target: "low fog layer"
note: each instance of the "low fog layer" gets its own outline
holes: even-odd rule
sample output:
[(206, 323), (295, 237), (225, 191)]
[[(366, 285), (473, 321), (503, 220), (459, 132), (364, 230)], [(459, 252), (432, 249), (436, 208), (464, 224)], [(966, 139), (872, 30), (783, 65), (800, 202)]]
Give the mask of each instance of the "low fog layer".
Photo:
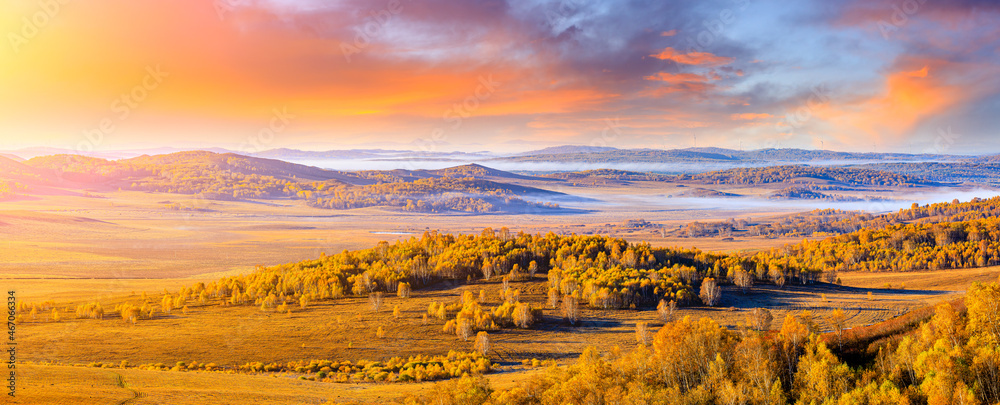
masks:
[(731, 163), (717, 162), (692, 163), (688, 162), (638, 163), (621, 163), (611, 162), (601, 163), (579, 162), (519, 162), (484, 160), (435, 160), (413, 159), (374, 160), (358, 159), (347, 160), (341, 159), (306, 159), (284, 158), (289, 162), (318, 167), (331, 170), (348, 171), (375, 170), (436, 170), (474, 163), (500, 170), (523, 173), (532, 172), (567, 172), (606, 169), (641, 172), (651, 172), (663, 174), (690, 174), (724, 170), (735, 168), (760, 167), (780, 165), (838, 166), (884, 163), (913, 163), (913, 161), (886, 161), (866, 160), (844, 161), (811, 161), (774, 163), (766, 162), (735, 162)]
[(587, 209), (612, 209), (619, 206), (623, 209), (638, 208), (644, 211), (666, 210), (729, 211), (768, 212), (798, 212), (822, 209), (837, 209), (847, 211), (862, 211), (876, 214), (896, 211), (910, 208), (913, 203), (922, 205), (952, 201), (956, 199), (963, 201), (969, 201), (976, 197), (985, 199), (1000, 196), (1000, 191), (982, 188), (966, 189), (938, 188), (919, 192), (896, 195), (891, 200), (875, 201), (842, 202), (822, 200), (789, 200), (748, 197), (719, 198), (685, 197), (652, 196), (588, 193), (576, 192), (579, 195), (593, 198), (598, 201), (579, 204), (563, 204), (568, 207)]

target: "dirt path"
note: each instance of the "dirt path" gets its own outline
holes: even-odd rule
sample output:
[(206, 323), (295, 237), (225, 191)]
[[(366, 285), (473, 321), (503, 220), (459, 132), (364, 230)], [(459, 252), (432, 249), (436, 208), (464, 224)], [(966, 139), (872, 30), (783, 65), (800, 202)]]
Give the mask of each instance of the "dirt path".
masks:
[(145, 394), (133, 388), (126, 382), (121, 374), (117, 373), (113, 373), (116, 385), (121, 388), (125, 389), (131, 392), (133, 396), (132, 397), (121, 402), (117, 405), (122, 405), (133, 404), (137, 400), (145, 397)]

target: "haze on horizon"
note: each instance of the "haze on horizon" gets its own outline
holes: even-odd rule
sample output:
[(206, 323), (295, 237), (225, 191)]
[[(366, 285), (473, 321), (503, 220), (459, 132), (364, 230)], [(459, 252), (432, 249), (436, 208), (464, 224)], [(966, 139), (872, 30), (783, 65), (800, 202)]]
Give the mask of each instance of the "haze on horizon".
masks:
[(0, 89), (0, 150), (34, 147), (103, 151), (159, 147), (247, 149), (292, 148), (310, 150), (370, 148), (518, 152), (562, 144), (667, 149), (694, 147), (753, 149), (781, 147), (866, 152), (976, 154), (1000, 152), (994, 141), (1000, 122), (1000, 4), (982, 0), (940, 2), (855, 0), (834, 4), (813, 0), (790, 4), (774, 1), (639, 2), (559, 0), (454, 1), (186, 0), (159, 2), (10, 0), (0, 4)]

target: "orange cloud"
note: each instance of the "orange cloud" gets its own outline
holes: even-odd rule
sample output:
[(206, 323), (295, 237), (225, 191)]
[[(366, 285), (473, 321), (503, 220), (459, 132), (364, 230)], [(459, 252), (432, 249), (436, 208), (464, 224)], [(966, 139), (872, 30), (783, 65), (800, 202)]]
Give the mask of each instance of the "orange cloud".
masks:
[(677, 30), (675, 29), (667, 31), (661, 33), (661, 36), (665, 37), (669, 37), (674, 36), (677, 34)]
[(678, 53), (673, 47), (667, 47), (662, 52), (650, 56), (663, 60), (669, 60), (677, 63), (690, 65), (713, 66), (719, 66), (728, 64), (732, 62), (735, 58), (719, 56), (706, 52), (700, 52)]
[(677, 73), (659, 72), (655, 75), (643, 77), (645, 80), (660, 81), (672, 84), (676, 84), (688, 82), (706, 82), (709, 80), (706, 76), (690, 73)]
[[(884, 92), (856, 103), (835, 105), (830, 104), (813, 106), (812, 113), (832, 128), (834, 133), (844, 142), (856, 141), (858, 132), (868, 135), (873, 140), (896, 141), (906, 136), (924, 120), (946, 111), (955, 105), (964, 101), (975, 92), (962, 86), (949, 83), (943, 74), (937, 75), (928, 65), (918, 70), (901, 70), (888, 74), (885, 80)], [(957, 69), (945, 61), (928, 61), (942, 72)]]
[(927, 66), (924, 66), (921, 70), (909, 72), (901, 72), (900, 74), (911, 77), (923, 78), (927, 77), (929, 71)]
[(730, 116), (734, 120), (753, 120), (773, 118), (773, 115), (765, 113), (744, 113), (740, 114), (734, 114)]

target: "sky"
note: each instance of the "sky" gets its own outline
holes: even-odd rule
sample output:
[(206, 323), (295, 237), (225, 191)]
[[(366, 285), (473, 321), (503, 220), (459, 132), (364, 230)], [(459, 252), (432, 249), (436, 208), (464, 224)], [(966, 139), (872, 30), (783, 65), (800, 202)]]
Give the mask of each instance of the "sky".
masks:
[(458, 0), (39, 0), (4, 0), (0, 10), (0, 150), (41, 147), (95, 151), (159, 147), (192, 148), (216, 147), (252, 152), (275, 148), (321, 150), (377, 147), (431, 151), (522, 151), (557, 145), (576, 145), (665, 149), (693, 147), (830, 149), (843, 151), (976, 154), (1000, 152), (1000, 20), (1000, 2), (979, 0), (708, 1)]

